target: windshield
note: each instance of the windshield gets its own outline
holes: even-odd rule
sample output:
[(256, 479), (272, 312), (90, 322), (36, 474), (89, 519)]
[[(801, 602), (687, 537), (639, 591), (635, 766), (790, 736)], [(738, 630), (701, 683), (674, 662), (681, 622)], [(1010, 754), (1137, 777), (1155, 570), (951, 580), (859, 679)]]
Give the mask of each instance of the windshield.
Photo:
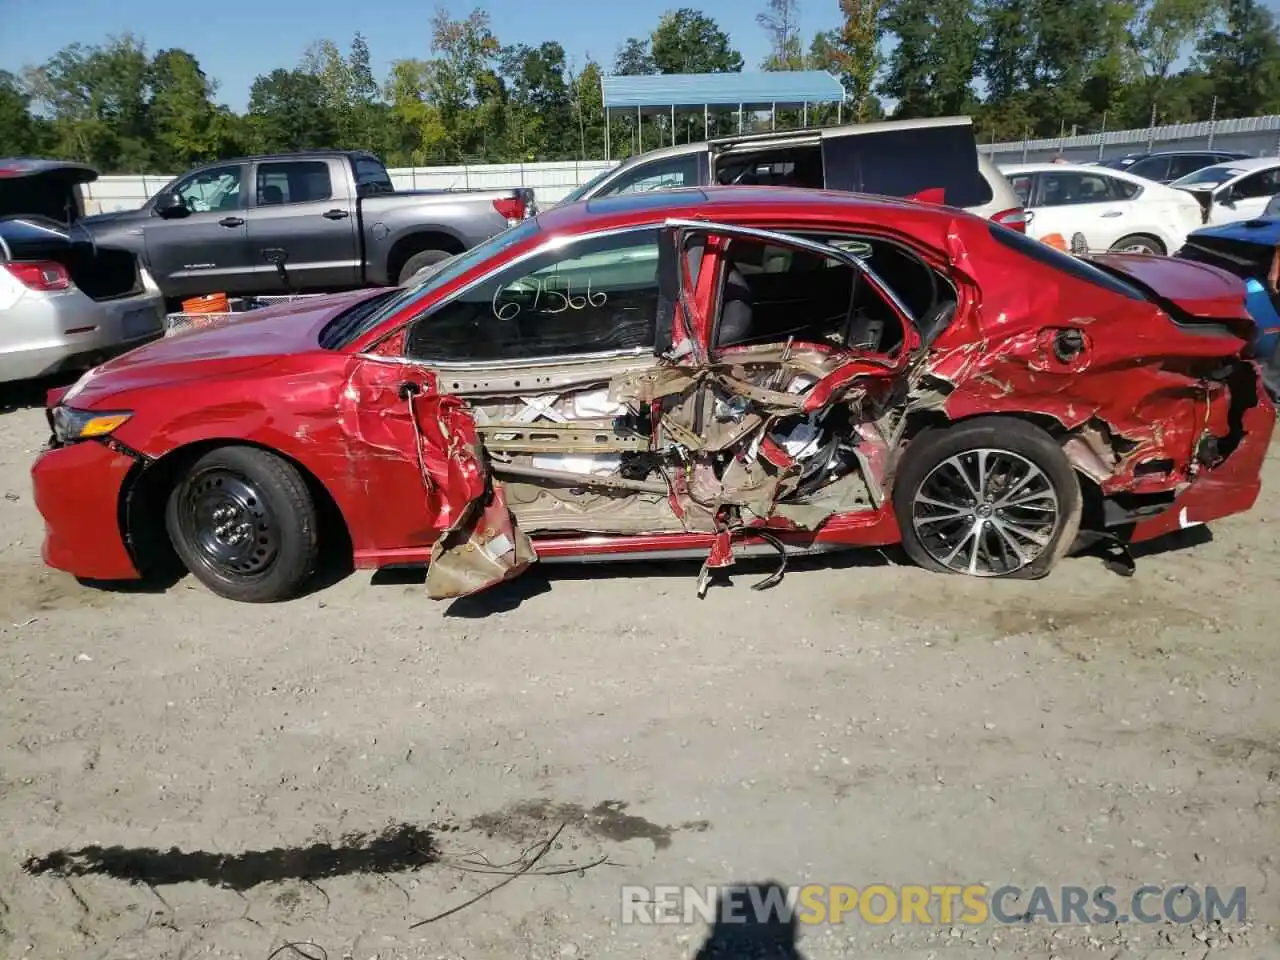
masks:
[(1208, 167), (1194, 172), (1172, 182), (1171, 186), (1178, 187), (1205, 186), (1216, 186), (1234, 178), (1245, 172), (1236, 168)]
[(581, 200), (605, 179), (617, 170), (617, 167), (611, 167), (594, 176), (588, 181), (574, 190), (563, 199), (561, 203), (568, 204), (578, 202)]
[(478, 264), (538, 233), (540, 229), (536, 216), (494, 236), (469, 250), (451, 258), (421, 281), (406, 287), (388, 299), (379, 302), (379, 308), (369, 313), (357, 311), (341, 315), (321, 334), (321, 345), (328, 349), (339, 349), (371, 330), (412, 301), (433, 289), (448, 284)]

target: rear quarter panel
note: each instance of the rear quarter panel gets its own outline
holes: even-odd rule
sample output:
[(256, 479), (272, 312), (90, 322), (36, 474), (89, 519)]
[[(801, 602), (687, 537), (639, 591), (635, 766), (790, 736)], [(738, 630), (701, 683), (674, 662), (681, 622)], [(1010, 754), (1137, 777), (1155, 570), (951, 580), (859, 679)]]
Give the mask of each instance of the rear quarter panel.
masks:
[(500, 194), (445, 194), (435, 195), (394, 194), (362, 198), (358, 201), (366, 262), (366, 279), (377, 286), (395, 283), (397, 278), (390, 276), (388, 265), (392, 252), (400, 241), (419, 234), (444, 236), (464, 251), (508, 228), (506, 221), (494, 208), (491, 201)]

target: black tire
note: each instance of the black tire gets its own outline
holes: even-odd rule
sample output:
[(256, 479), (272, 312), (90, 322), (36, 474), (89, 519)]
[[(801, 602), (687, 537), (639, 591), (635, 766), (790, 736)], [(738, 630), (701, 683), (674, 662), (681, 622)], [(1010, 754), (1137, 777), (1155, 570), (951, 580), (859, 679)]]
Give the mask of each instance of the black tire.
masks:
[(296, 595), (315, 570), (318, 554), (318, 524), (315, 504), (304, 480), (295, 467), (272, 452), (245, 446), (223, 446), (202, 455), (178, 478), (168, 497), (165, 515), (166, 528), (174, 548), (187, 569), (215, 594), (232, 600), (260, 603), (284, 600)]
[(1148, 235), (1136, 234), (1124, 237), (1114, 243), (1109, 250), (1113, 252), (1127, 252), (1144, 253), (1163, 256), (1166, 252), (1162, 243), (1155, 238)]
[[(893, 482), (892, 498), (905, 551), (921, 567), (934, 571), (992, 578), (1036, 579), (1045, 576), (1072, 547), (1081, 524), (1082, 498), (1079, 480), (1059, 444), (1041, 428), (1017, 418), (990, 416), (923, 431), (908, 443)], [(999, 506), (1002, 489), (1010, 499), (1010, 504)], [(959, 470), (964, 469), (969, 485), (962, 485)], [(1052, 507), (1052, 526), (1045, 525)], [(1023, 535), (1026, 530), (1036, 534), (1035, 539)], [(974, 487), (985, 496), (973, 497)]]
[(429, 266), (440, 263), (455, 255), (445, 250), (425, 250), (411, 256), (400, 269), (397, 281), (397, 285), (403, 285), (417, 272)]

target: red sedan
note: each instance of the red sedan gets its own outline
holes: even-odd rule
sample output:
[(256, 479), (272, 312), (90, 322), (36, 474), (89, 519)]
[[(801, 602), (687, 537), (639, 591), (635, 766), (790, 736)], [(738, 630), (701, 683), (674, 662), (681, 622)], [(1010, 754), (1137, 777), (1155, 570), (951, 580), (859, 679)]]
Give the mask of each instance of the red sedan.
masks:
[(1206, 265), (1140, 254), (1077, 260), (1003, 227), (945, 206), (791, 189), (725, 187), (623, 196), (551, 210), (456, 258), (414, 288), (366, 291), (256, 312), (220, 327), (174, 335), (104, 364), (49, 402), (53, 438), (33, 468), (37, 504), (47, 523), (45, 562), (89, 580), (137, 579), (176, 558), (218, 595), (251, 602), (283, 599), (303, 588), (323, 548), (349, 544), (357, 568), (429, 563), (428, 594), (460, 597), (515, 575), (535, 560), (706, 557), (702, 582), (741, 555), (897, 544), (927, 569), (985, 577), (1039, 577), (1088, 538), (1130, 543), (1251, 509), (1276, 418), (1248, 346), (1254, 332), (1240, 280)]

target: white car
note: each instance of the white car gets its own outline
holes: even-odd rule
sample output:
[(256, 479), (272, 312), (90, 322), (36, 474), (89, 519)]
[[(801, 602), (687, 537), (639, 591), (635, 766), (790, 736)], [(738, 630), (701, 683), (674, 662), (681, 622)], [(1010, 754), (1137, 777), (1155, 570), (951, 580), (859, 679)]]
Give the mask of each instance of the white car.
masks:
[(1056, 163), (1009, 164), (1000, 167), (1028, 213), (1027, 235), (1040, 239), (1058, 233), (1068, 245), (1080, 234), (1090, 253), (1117, 251), (1170, 254), (1182, 246), (1187, 233), (1203, 225), (1201, 204), (1187, 193), (1118, 170)]
[(1272, 199), (1280, 194), (1280, 157), (1233, 160), (1203, 168), (1173, 182), (1170, 186), (1189, 192), (1203, 205), (1206, 224), (1218, 224), (1249, 220), (1265, 215)]

